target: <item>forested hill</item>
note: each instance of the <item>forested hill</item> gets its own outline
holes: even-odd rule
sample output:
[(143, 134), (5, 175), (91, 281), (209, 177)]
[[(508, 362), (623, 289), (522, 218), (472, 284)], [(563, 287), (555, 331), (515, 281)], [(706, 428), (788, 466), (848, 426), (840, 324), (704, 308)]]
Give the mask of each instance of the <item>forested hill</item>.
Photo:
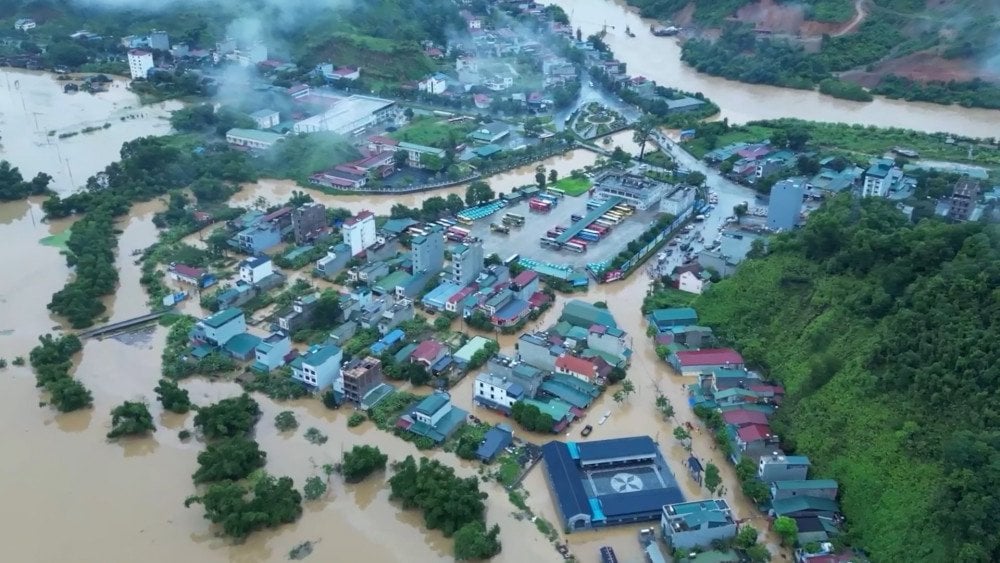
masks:
[(1000, 366), (1000, 235), (996, 226), (925, 221), (911, 226), (887, 201), (858, 201), (844, 196), (829, 203), (799, 231), (775, 237), (766, 256), (749, 259), (734, 277), (717, 284), (695, 304), (703, 321), (742, 351), (746, 358), (786, 385), (789, 395), (774, 424), (787, 449), (811, 456), (814, 476), (835, 478), (841, 483), (841, 505), (847, 517), (850, 543), (869, 551), (874, 561), (988, 562), (1000, 560)]

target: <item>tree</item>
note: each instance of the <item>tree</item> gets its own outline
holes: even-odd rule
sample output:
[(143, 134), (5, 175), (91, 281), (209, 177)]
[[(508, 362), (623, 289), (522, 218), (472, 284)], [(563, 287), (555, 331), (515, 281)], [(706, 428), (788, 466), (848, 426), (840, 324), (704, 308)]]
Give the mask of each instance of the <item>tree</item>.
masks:
[(220, 524), (225, 535), (236, 538), (244, 538), (256, 530), (293, 522), (298, 519), (302, 512), (302, 496), (294, 487), (292, 479), (284, 477), (263, 476), (248, 490), (241, 485), (230, 481), (211, 484), (202, 495), (189, 497), (185, 502), (186, 507), (196, 504), (202, 504), (205, 511), (205, 518), (216, 524)]
[(704, 174), (698, 171), (692, 171), (686, 176), (685, 181), (688, 184), (697, 188), (702, 186), (705, 182), (707, 178)]
[(757, 544), (758, 535), (758, 531), (751, 526), (744, 526), (739, 531), (735, 539), (735, 545), (740, 548), (745, 550)]
[(208, 406), (200, 408), (194, 419), (194, 426), (200, 430), (207, 439), (216, 439), (246, 435), (254, 426), (261, 413), (258, 403), (245, 393), (238, 397), (228, 398)]
[(704, 486), (713, 494), (722, 482), (720, 474), (719, 468), (711, 462), (708, 462), (705, 468), (704, 479)]
[(427, 384), (430, 380), (431, 376), (424, 364), (408, 362), (399, 367), (398, 374), (398, 379), (407, 380), (413, 385), (418, 387)]
[(788, 148), (789, 148), (795, 151), (802, 151), (811, 138), (811, 134), (806, 129), (798, 128), (794, 128), (787, 131)]
[(546, 176), (544, 171), (537, 171), (535, 177), (536, 183), (539, 189), (545, 189), (546, 185)]
[(277, 429), (282, 432), (296, 429), (299, 425), (297, 419), (292, 411), (281, 411), (275, 418), (274, 424)]
[(317, 476), (312, 476), (307, 479), (303, 489), (303, 492), (305, 499), (310, 501), (319, 499), (327, 493), (327, 485), (324, 480)]
[(616, 403), (621, 404), (626, 400), (626, 396), (624, 392), (620, 389), (614, 392), (612, 396), (613, 399)]
[(819, 172), (821, 168), (820, 162), (816, 157), (807, 155), (800, 155), (797, 160), (796, 166), (800, 174), (808, 176), (813, 176)]
[(785, 516), (780, 516), (775, 519), (772, 526), (775, 533), (781, 538), (781, 544), (785, 547), (789, 547), (795, 545), (798, 535), (797, 521), (792, 518)]
[(512, 418), (527, 430), (538, 432), (551, 432), (555, 422), (551, 415), (542, 412), (537, 406), (519, 401), (512, 404), (511, 413)]
[(199, 468), (192, 476), (195, 483), (204, 483), (218, 481), (243, 479), (256, 469), (263, 467), (266, 461), (266, 453), (260, 450), (257, 442), (243, 437), (225, 438), (209, 445), (197, 457)]
[(452, 319), (448, 318), (449, 317), (443, 315), (439, 315), (434, 321), (433, 326), (435, 330), (441, 332), (449, 329), (451, 325)]
[(340, 471), (348, 483), (356, 483), (363, 480), (375, 471), (384, 470), (387, 464), (388, 456), (382, 453), (378, 447), (366, 445), (356, 445), (351, 450), (344, 453)]
[(650, 136), (657, 126), (657, 118), (651, 114), (644, 114), (635, 125), (633, 131), (633, 141), (639, 145), (640, 151), (638, 159), (641, 161), (644, 157), (646, 145)]
[(160, 379), (157, 386), (154, 389), (158, 399), (165, 410), (176, 413), (181, 414), (188, 412), (192, 406), (188, 391), (179, 387), (175, 381), (167, 379)]
[(679, 441), (687, 448), (687, 442), (691, 437), (689, 432), (682, 426), (676, 426), (673, 431), (674, 437)]
[(741, 488), (744, 494), (758, 504), (762, 503), (768, 499), (770, 495), (770, 491), (767, 485), (760, 481), (755, 479), (743, 480), (742, 483)]
[(747, 215), (749, 210), (747, 203), (741, 203), (733, 206), (733, 213), (737, 220), (737, 224), (740, 224), (743, 218)]
[(489, 202), (495, 198), (495, 193), (486, 181), (477, 180), (470, 183), (467, 188), (465, 201), (470, 206), (476, 205)]
[(663, 415), (664, 419), (668, 419), (674, 416), (674, 410), (669, 400), (666, 396), (662, 395), (658, 395), (655, 400), (655, 404), (657, 408), (661, 413)]
[(488, 559), (500, 553), (502, 547), (499, 538), (500, 527), (495, 524), (488, 532), (482, 522), (475, 521), (464, 525), (454, 534), (454, 554), (456, 560), (481, 560)]
[(342, 321), (343, 313), (340, 303), (340, 296), (338, 292), (329, 289), (322, 292), (315, 305), (309, 323), (309, 328), (315, 330), (328, 330), (334, 328)]
[(558, 181), (559, 175), (558, 171), (555, 169), (551, 169), (548, 174), (548, 183), (554, 185)]
[(628, 379), (622, 379), (622, 386), (621, 390), (625, 396), (626, 400), (632, 393), (633, 395), (636, 391), (634, 384)]
[(46, 390), (50, 393), (50, 400), (60, 412), (70, 412), (88, 407), (92, 405), (93, 399), (91, 393), (78, 381), (67, 376), (48, 382), (45, 386)]
[(766, 546), (761, 544), (755, 544), (744, 551), (752, 563), (763, 563), (768, 561), (771, 559), (771, 555)]
[(446, 537), (450, 537), (462, 527), (471, 522), (483, 521), (485, 510), (484, 500), (487, 495), (479, 490), (479, 481), (477, 477), (460, 478), (456, 476), (454, 469), (436, 460), (421, 458), (419, 465), (412, 456), (408, 456), (404, 460), (393, 465), (394, 475), (389, 479), (391, 499), (400, 501), (404, 509), (420, 509), (423, 513), (426, 526), (431, 529), (440, 529)]
[(620, 164), (624, 165), (628, 165), (632, 160), (632, 156), (627, 152), (619, 146), (616, 146), (612, 152), (610, 157), (611, 161)]
[(152, 417), (145, 403), (125, 401), (111, 411), (112, 419), (112, 427), (106, 436), (111, 439), (127, 435), (139, 435), (155, 431), (155, 425)]

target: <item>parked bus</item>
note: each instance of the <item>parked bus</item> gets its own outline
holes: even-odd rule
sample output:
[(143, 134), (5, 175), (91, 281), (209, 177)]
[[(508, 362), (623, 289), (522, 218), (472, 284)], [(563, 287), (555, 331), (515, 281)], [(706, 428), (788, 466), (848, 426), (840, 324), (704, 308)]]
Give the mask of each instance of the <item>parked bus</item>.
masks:
[(491, 223), (490, 228), (491, 232), (503, 234), (509, 234), (510, 230), (509, 227), (495, 223)]
[(454, 220), (449, 218), (443, 218), (438, 221), (439, 224), (442, 224), (449, 227), (454, 226), (458, 223)]
[(428, 233), (424, 230), (419, 228), (413, 227), (409, 227), (408, 230), (409, 233), (414, 236), (426, 236)]
[(564, 190), (556, 188), (550, 188), (547, 188), (546, 193), (554, 196), (558, 198), (563, 198), (566, 194)]
[(594, 223), (594, 225), (598, 225), (609, 229), (615, 225), (611, 222), (602, 218), (603, 219), (597, 219)]
[(505, 218), (508, 218), (515, 222), (519, 223), (523, 225), (527, 219), (522, 215), (509, 212), (505, 214)]
[(513, 254), (505, 260), (503, 261), (504, 265), (509, 266), (514, 263), (518, 261), (520, 258), (519, 254), (515, 253), (516, 254)]
[(563, 246), (568, 250), (579, 253), (583, 253), (586, 251), (586, 247), (581, 244), (570, 241)]
[(471, 219), (467, 217), (459, 215), (457, 218), (458, 223), (460, 223), (464, 225), (473, 225), (474, 221)]
[(472, 232), (467, 229), (455, 226), (452, 226), (447, 229), (448, 232), (461, 234), (467, 236)]
[(635, 211), (631, 207), (627, 205), (620, 204), (613, 207), (612, 210), (620, 213), (627, 216), (632, 214)]

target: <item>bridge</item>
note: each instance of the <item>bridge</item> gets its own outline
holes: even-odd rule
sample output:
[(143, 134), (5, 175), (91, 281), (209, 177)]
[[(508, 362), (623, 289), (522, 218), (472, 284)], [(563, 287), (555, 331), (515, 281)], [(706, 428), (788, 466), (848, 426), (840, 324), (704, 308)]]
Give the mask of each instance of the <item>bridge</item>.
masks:
[(146, 324), (157, 320), (169, 311), (164, 310), (162, 311), (154, 312), (102, 326), (93, 328), (79, 332), (77, 335), (80, 339), (95, 338), (123, 331), (130, 328)]

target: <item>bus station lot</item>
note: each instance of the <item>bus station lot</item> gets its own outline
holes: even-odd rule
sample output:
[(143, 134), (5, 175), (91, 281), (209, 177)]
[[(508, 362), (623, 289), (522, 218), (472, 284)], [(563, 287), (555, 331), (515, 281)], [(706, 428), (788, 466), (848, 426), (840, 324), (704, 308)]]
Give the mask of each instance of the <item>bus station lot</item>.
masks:
[[(586, 252), (557, 251), (540, 246), (540, 239), (545, 236), (547, 231), (557, 226), (570, 227), (572, 214), (586, 215), (588, 196), (565, 197), (547, 214), (530, 212), (526, 201), (520, 202), (474, 223), (470, 229), (473, 235), (483, 240), (484, 253), (488, 255), (495, 253), (503, 259), (515, 254), (541, 261), (582, 267), (588, 263), (610, 260), (631, 241), (639, 237), (660, 213), (652, 210), (641, 212), (637, 211), (612, 229), (610, 235), (595, 243), (589, 243)], [(500, 224), (503, 216), (508, 212), (524, 216), (526, 220), (522, 228), (511, 227), (509, 234), (491, 232), (490, 223)]]

